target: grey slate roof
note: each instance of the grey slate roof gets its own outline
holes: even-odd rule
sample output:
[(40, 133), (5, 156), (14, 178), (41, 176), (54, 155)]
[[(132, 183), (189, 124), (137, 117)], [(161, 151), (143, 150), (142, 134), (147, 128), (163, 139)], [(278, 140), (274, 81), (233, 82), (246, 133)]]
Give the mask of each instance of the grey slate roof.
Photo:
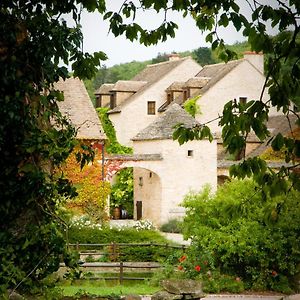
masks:
[(118, 81), (117, 81), (111, 90), (114, 91), (131, 92), (136, 92), (146, 84), (148, 83), (145, 81), (138, 81), (120, 80)]
[(166, 75), (175, 68), (179, 66), (186, 60), (192, 58), (188, 57), (184, 57), (184, 58), (177, 59), (172, 61), (168, 61), (155, 64), (149, 65), (132, 79), (132, 81), (144, 81), (148, 82), (134, 94), (125, 101), (120, 104), (120, 105), (109, 111), (109, 113), (116, 113), (121, 112), (123, 106), (127, 105), (129, 103), (134, 99), (140, 95), (143, 91)]
[(94, 94), (96, 95), (105, 94), (110, 94), (110, 92), (112, 89), (114, 85), (115, 84), (106, 83), (104, 84), (103, 84), (96, 90)]
[(64, 101), (58, 102), (58, 106), (62, 114), (68, 118), (69, 118), (72, 124), (77, 130), (77, 138), (82, 139), (101, 140), (106, 139), (105, 135), (98, 117), (83, 82), (77, 78), (71, 78), (64, 80), (66, 81), (61, 80), (53, 86), (64, 93)]
[(182, 122), (186, 127), (190, 127), (190, 128), (199, 123), (183, 109), (178, 104), (174, 103), (175, 104), (171, 104), (164, 114), (156, 119), (156, 120), (140, 132), (134, 137), (132, 139), (133, 141), (146, 140), (156, 140), (171, 139), (174, 131), (174, 126)]

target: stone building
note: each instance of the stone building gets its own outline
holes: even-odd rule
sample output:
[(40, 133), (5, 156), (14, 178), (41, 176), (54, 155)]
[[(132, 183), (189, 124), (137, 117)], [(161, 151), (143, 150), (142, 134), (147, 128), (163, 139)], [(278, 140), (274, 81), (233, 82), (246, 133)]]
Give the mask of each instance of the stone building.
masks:
[[(109, 86), (110, 99), (110, 107), (109, 116), (115, 128), (118, 140), (122, 145), (132, 146), (131, 138), (157, 118), (158, 114), (158, 108), (166, 101), (167, 97), (165, 90), (175, 81), (185, 81), (194, 76), (201, 70), (201, 66), (189, 57), (181, 58), (172, 55), (170, 60), (165, 62), (149, 65), (142, 71), (129, 81), (119, 81), (113, 86)], [(100, 99), (107, 96), (106, 89), (105, 94), (101, 92), (108, 87), (108, 86), (101, 86), (97, 93), (97, 97)]]

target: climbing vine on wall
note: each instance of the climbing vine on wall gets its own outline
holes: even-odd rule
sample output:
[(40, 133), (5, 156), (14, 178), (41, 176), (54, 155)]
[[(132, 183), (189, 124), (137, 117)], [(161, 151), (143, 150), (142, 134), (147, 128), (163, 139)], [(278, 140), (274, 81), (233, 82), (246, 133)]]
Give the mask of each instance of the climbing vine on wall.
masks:
[(110, 108), (97, 108), (97, 112), (108, 140), (107, 144), (105, 149), (107, 153), (114, 154), (128, 154), (133, 152), (132, 148), (121, 145), (117, 140), (115, 129), (112, 123), (109, 118), (107, 113), (109, 109)]
[[(127, 211), (129, 217), (133, 216), (133, 168), (125, 168), (127, 169), (120, 170), (117, 175), (116, 182), (112, 187), (111, 192), (111, 196), (110, 203), (111, 207), (121, 207)], [(133, 152), (132, 148), (121, 145), (117, 140), (115, 129), (111, 121), (110, 121), (107, 113), (109, 109), (107, 108), (98, 108), (97, 111), (102, 124), (103, 128), (108, 139), (108, 141), (105, 149), (107, 153), (118, 154), (129, 154)]]

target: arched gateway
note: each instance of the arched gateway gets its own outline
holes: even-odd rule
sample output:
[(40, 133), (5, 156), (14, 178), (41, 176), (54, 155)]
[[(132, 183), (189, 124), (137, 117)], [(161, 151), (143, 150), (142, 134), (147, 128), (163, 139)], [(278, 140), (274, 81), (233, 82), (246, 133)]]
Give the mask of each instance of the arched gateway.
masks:
[(161, 162), (162, 158), (160, 154), (134, 154), (130, 155), (116, 155), (105, 158), (106, 173), (105, 180), (108, 181), (112, 181), (113, 176), (119, 171), (124, 168), (133, 167), (134, 193), (134, 219), (138, 220), (142, 218), (151, 220), (155, 224), (160, 224), (161, 218), (161, 183), (158, 165), (157, 162)]

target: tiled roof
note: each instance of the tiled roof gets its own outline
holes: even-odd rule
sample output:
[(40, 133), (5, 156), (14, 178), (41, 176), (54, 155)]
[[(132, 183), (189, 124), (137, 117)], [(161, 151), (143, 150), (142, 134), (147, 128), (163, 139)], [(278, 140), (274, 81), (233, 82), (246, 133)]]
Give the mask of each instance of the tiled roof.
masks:
[(185, 84), (186, 87), (193, 88), (202, 88), (208, 83), (211, 78), (209, 77), (201, 77), (197, 76), (199, 77), (194, 77), (189, 79)]
[(58, 102), (58, 106), (62, 114), (69, 118), (72, 124), (77, 130), (77, 138), (82, 139), (101, 140), (106, 139), (105, 135), (98, 117), (83, 82), (77, 78), (71, 78), (64, 80), (66, 81), (61, 80), (55, 84), (55, 88), (63, 92), (64, 94), (64, 101)]
[(184, 110), (177, 104), (175, 103), (169, 106), (169, 107), (163, 115), (159, 117), (152, 123), (136, 135), (132, 140), (136, 141), (140, 140), (171, 139), (174, 131), (174, 126), (182, 122), (186, 127), (192, 127), (197, 124), (197, 121)]
[(135, 76), (132, 80), (139, 81), (146, 81), (151, 84), (158, 81), (162, 77), (179, 65), (184, 61), (190, 58), (191, 57), (184, 57), (186, 58), (181, 58), (171, 61), (167, 61), (155, 64), (147, 65), (145, 69)]
[(166, 90), (167, 91), (182, 91), (185, 86), (185, 82), (182, 82), (176, 81), (172, 83)]
[(130, 81), (120, 80), (118, 81), (117, 81), (111, 90), (114, 91), (132, 92), (136, 92), (146, 84), (148, 83), (145, 81)]
[(201, 94), (203, 94), (213, 86), (226, 75), (237, 66), (242, 62), (246, 60), (242, 59), (239, 59), (241, 60), (230, 61), (227, 63), (223, 63), (208, 65), (204, 66), (202, 70), (195, 76), (198, 77), (205, 77), (210, 78), (204, 86), (202, 87)]
[(96, 90), (94, 94), (96, 95), (105, 94), (110, 94), (111, 89), (113, 88), (114, 84), (106, 83), (104, 84), (103, 84)]
[(134, 81), (146, 81), (147, 83), (133, 95), (123, 102), (118, 106), (108, 112), (110, 113), (114, 113), (121, 112), (122, 106), (126, 105), (132, 101), (136, 97), (148, 87), (160, 80), (160, 79), (166, 75), (175, 68), (179, 66), (181, 64), (186, 60), (191, 59), (190, 57), (185, 57), (183, 58), (177, 59), (175, 60), (158, 63), (157, 64), (147, 65), (145, 69), (143, 70), (132, 79)]

